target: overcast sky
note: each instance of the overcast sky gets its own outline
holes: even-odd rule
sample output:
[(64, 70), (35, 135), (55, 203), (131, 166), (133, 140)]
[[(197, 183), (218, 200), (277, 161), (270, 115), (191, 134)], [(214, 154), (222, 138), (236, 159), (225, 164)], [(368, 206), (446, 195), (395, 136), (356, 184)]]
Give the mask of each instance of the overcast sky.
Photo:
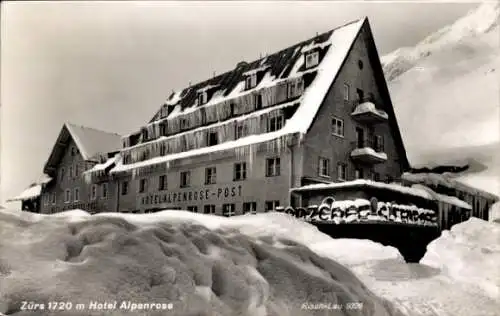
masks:
[(2, 2), (1, 19), (1, 180), (0, 201), (16, 195), (40, 175), (64, 121), (124, 134), (132, 132), (151, 118), (173, 89), (183, 88), (190, 82), (196, 82), (233, 68), (240, 60), (252, 61), (267, 53), (276, 51), (352, 20), (368, 15), (377, 46), (382, 55), (402, 46), (413, 45), (427, 35), (457, 19), (478, 4), (437, 3), (311, 2), (113, 2), (43, 2)]

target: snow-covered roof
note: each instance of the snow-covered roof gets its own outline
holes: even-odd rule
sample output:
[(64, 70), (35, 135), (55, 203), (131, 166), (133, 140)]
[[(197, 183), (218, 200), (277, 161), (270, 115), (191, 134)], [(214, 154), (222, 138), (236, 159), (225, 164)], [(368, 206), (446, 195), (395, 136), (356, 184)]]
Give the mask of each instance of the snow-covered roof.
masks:
[(323, 59), (317, 68), (317, 75), (309, 87), (305, 90), (301, 104), (293, 116), (287, 122), (284, 129), (290, 132), (295, 132), (306, 133), (310, 127), (319, 110), (320, 107), (330, 87), (335, 79), (357, 36), (365, 20), (365, 18), (337, 29), (333, 32), (329, 39), (332, 46), (327, 52)]
[(450, 175), (446, 173), (442, 174), (434, 173), (409, 173), (407, 172), (402, 175), (402, 180), (406, 181), (411, 183), (422, 184), (429, 186), (442, 186), (463, 191), (481, 195), (498, 201), (498, 197), (490, 193), (470, 186), (458, 181), (454, 179)]
[(244, 137), (237, 140), (221, 143), (217, 145), (206, 147), (164, 156), (155, 157), (147, 160), (129, 164), (123, 164), (123, 159), (118, 159), (115, 167), (111, 171), (111, 173), (117, 173), (127, 171), (138, 168), (161, 164), (189, 157), (197, 156), (232, 149), (238, 150), (238, 148), (255, 145), (269, 141), (278, 140), (282, 137), (289, 136), (279, 131), (274, 132)]
[(453, 205), (466, 209), (472, 209), (472, 206), (464, 201), (461, 200), (456, 197), (452, 196), (445, 195), (437, 193), (430, 188), (423, 185), (417, 184), (415, 184), (411, 186), (414, 188), (424, 190), (430, 193), (436, 200), (444, 202)]
[[(211, 87), (218, 86), (224, 93), (216, 102), (221, 102), (249, 92), (241, 89), (241, 84), (244, 79), (244, 75), (257, 71), (266, 71), (264, 78), (268, 78), (266, 85), (274, 85), (294, 75), (291, 71), (295, 65), (303, 63), (302, 53), (313, 47), (325, 48), (331, 46), (317, 68), (318, 74), (311, 86), (309, 95), (304, 100), (304, 107), (309, 108), (303, 111), (307, 116), (302, 129), (307, 130), (331, 84), (336, 76), (366, 18), (351, 22), (345, 25), (255, 61), (250, 63), (240, 63), (235, 69), (189, 87), (181, 91), (175, 92), (173, 98), (167, 102), (169, 106), (174, 106), (175, 113), (169, 113), (168, 117), (173, 117), (193, 105), (196, 92)], [(159, 119), (158, 112), (152, 120)], [(214, 100), (210, 100), (205, 106), (212, 104)], [(263, 85), (258, 85), (254, 90)], [(293, 125), (298, 126), (296, 121)]]
[(121, 150), (121, 135), (114, 133), (107, 132), (92, 128), (77, 125), (69, 123), (65, 123), (65, 126), (68, 130), (76, 144), (84, 160), (92, 160), (97, 155), (101, 153), (105, 153), (117, 151)]
[(42, 174), (41, 176), (26, 189), (20, 194), (17, 196), (7, 200), (7, 202), (20, 201), (25, 200), (29, 200), (37, 198), (41, 193), (42, 186), (52, 181), (52, 178), (45, 174)]
[(7, 200), (7, 202), (21, 201), (30, 200), (37, 198), (41, 193), (41, 184), (37, 184), (28, 188), (22, 192), (22, 193), (15, 197)]
[(297, 188), (293, 188), (289, 191), (301, 191), (320, 190), (341, 188), (358, 187), (362, 186), (376, 188), (385, 189), (398, 192), (415, 196), (423, 198), (430, 200), (434, 200), (433, 196), (427, 191), (422, 189), (406, 187), (398, 184), (392, 183), (386, 183), (363, 179), (357, 179), (357, 180), (334, 183), (327, 183), (313, 184), (304, 186)]
[[(231, 141), (214, 146), (153, 158), (146, 161), (124, 165), (120, 161), (112, 171), (115, 172), (127, 170), (142, 166), (152, 165), (192, 156), (261, 143), (300, 133), (305, 134), (310, 127), (329, 89), (336, 77), (366, 19), (360, 19), (309, 40), (290, 47), (275, 54), (266, 57), (265, 73), (262, 79), (252, 91), (244, 90), (244, 82), (240, 80), (243, 73), (262, 68), (260, 60), (252, 63), (241, 65), (231, 72), (216, 77), (187, 89), (180, 93), (175, 93), (174, 97), (178, 103), (168, 102), (173, 107), (166, 120), (173, 119), (180, 115), (197, 109), (193, 93), (207, 87), (219, 85), (222, 93), (216, 93), (203, 107), (207, 108), (250, 93), (263, 88), (275, 86), (294, 78), (301, 78), (305, 73), (314, 72), (315, 76), (313, 81), (304, 91), (300, 99), (300, 104), (292, 117), (287, 119), (283, 127), (279, 131), (264, 134), (247, 136), (236, 141)], [(313, 70), (298, 71), (303, 62), (301, 49), (313, 46), (330, 47), (326, 52), (319, 65)], [(158, 112), (153, 121), (159, 118)], [(219, 123), (206, 126), (212, 127)]]
[(118, 155), (116, 155), (108, 159), (103, 163), (94, 165), (92, 168), (84, 172), (84, 173), (89, 172), (98, 171), (102, 171), (111, 166), (115, 163), (118, 157)]

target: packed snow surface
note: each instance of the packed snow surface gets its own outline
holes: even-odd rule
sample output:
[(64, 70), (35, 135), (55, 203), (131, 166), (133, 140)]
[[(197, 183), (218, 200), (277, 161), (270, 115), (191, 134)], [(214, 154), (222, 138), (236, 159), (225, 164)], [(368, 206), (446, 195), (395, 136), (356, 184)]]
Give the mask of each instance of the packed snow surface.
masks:
[(453, 226), (450, 231), (443, 231), (442, 235), (428, 246), (428, 250), (421, 262), (429, 266), (441, 269), (450, 276), (473, 287), (478, 287), (490, 296), (500, 302), (500, 270), (498, 266), (500, 259), (500, 224), (488, 222), (473, 217), (467, 221)]
[[(499, 246), (499, 231), (495, 224), (474, 219), (459, 225), (431, 244), (422, 264), (405, 264), (397, 249), (366, 240), (332, 239), (320, 232), (313, 226), (286, 214), (270, 213), (227, 218), (181, 211), (165, 211), (153, 214), (125, 214), (109, 213), (90, 216), (84, 211), (76, 210), (48, 216), (2, 210), (0, 216), (0, 312), (8, 314), (17, 310), (23, 300), (41, 301), (64, 300), (88, 302), (94, 300), (172, 303), (172, 311), (134, 311), (133, 315), (335, 315), (496, 316), (500, 306), (495, 297), (500, 281), (492, 262), (498, 262)], [(303, 309), (303, 303), (312, 309), (320, 303), (363, 302), (362, 311)], [(123, 315), (123, 310), (100, 312), (87, 310), (80, 314), (76, 312), (67, 315)], [(384, 298), (395, 304), (400, 311), (396, 311)], [(14, 315), (33, 315), (32, 312), (19, 312)]]
[[(24, 212), (0, 211), (0, 312), (9, 315), (48, 315), (46, 311), (20, 311), (23, 301), (43, 302), (60, 301), (87, 304), (84, 311), (73, 310), (66, 315), (244, 315), (252, 316), (267, 315), (402, 315), (387, 301), (376, 296), (347, 268), (332, 260), (322, 257), (296, 241), (327, 242), (329, 238), (308, 225), (284, 214), (249, 215), (229, 219), (180, 211), (167, 211), (150, 215), (101, 214), (93, 217), (82, 211), (72, 211), (53, 216), (38, 216)], [(164, 304), (168, 310), (139, 310), (121, 309), (122, 301)], [(344, 304), (352, 302), (363, 302), (363, 309), (359, 311), (314, 309), (323, 304)], [(381, 245), (367, 244), (362, 249), (378, 258), (399, 258), (397, 250), (386, 248), (387, 255), (380, 253)], [(118, 301), (117, 307), (107, 310), (89, 310), (90, 301), (109, 302)], [(345, 248), (344, 242), (337, 241), (323, 246)], [(356, 254), (347, 261), (359, 262), (361, 255)], [(345, 250), (336, 255), (349, 254)]]

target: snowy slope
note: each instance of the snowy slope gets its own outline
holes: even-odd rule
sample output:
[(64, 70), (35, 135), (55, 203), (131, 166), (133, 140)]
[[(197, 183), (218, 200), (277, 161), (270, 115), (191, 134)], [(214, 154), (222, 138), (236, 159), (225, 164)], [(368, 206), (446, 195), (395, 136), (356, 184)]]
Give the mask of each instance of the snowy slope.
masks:
[[(0, 313), (11, 315), (48, 315), (47, 311), (19, 312), (22, 301), (44, 302), (53, 301), (66, 301), (86, 304), (83, 310), (60, 313), (66, 315), (193, 315), (227, 316), (348, 315), (403, 315), (395, 310), (390, 303), (376, 296), (348, 269), (336, 262), (319, 256), (294, 240), (300, 238), (325, 242), (329, 238), (306, 224), (284, 214), (266, 214), (237, 217), (233, 219), (178, 211), (170, 211), (149, 215), (102, 214), (94, 217), (82, 211), (74, 211), (53, 216), (38, 216), (24, 212), (10, 212), (1, 210), (0, 215)], [(166, 304), (160, 311), (120, 309), (121, 301)], [(351, 302), (363, 302), (363, 312), (347, 312), (345, 308), (336, 310), (314, 309), (319, 304), (344, 304)], [(387, 249), (388, 256), (383, 254), (385, 247), (371, 243), (362, 248), (377, 253), (378, 258), (399, 258), (396, 249)], [(118, 307), (109, 310), (91, 311), (88, 304), (92, 300), (112, 302), (118, 300)], [(348, 241), (330, 243), (337, 248), (353, 245)]]
[[(426, 38), (414, 47), (401, 48), (383, 57), (383, 64), (396, 113), (400, 125), (410, 161), (414, 165), (435, 164), (436, 160), (442, 162), (451, 162), (459, 160), (482, 164), (486, 167), (479, 178), (467, 176), (470, 184), (476, 183), (491, 192), (499, 194), (499, 185), (495, 180), (500, 164), (498, 159), (483, 159), (485, 155), (471, 150), (474, 146), (486, 146), (488, 151), (498, 157), (500, 137), (500, 86), (499, 82), (500, 68), (500, 30), (499, 26), (500, 4), (496, 1), (483, 3), (462, 18)], [(482, 176), (490, 177), (488, 183), (480, 184)]]
[[(0, 210), (0, 313), (13, 312), (21, 300), (45, 301), (49, 299), (85, 302), (99, 300), (172, 303), (172, 309), (167, 312), (136, 311), (130, 314), (119, 311), (68, 313), (66, 315), (253, 315), (330, 315), (495, 316), (500, 304), (467, 281), (430, 266), (404, 263), (396, 249), (365, 240), (331, 239), (311, 225), (284, 214), (270, 213), (229, 218), (178, 211), (168, 211), (143, 215), (110, 213), (91, 216), (84, 211), (72, 211), (49, 216)], [(496, 276), (479, 270), (489, 267), (487, 261), (498, 256), (498, 231), (478, 220), (468, 222), (453, 233), (458, 237), (446, 244), (439, 242), (431, 250), (431, 254), (444, 253), (443, 257), (428, 256), (430, 265), (442, 267), (467, 267), (467, 272), (474, 285), (488, 281), (488, 289), (493, 293), (500, 285)], [(309, 310), (302, 305), (343, 302), (363, 302), (363, 311)], [(476, 250), (472, 253), (462, 247), (452, 247), (469, 230), (478, 236), (469, 238), (469, 245)], [(393, 304), (405, 310), (404, 314), (394, 311)], [(483, 244), (490, 251), (478, 251)]]

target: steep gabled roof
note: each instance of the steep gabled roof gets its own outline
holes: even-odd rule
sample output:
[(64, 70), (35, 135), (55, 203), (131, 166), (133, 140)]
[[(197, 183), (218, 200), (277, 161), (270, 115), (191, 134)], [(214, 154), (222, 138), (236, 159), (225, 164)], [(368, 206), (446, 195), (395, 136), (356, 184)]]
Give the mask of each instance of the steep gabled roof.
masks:
[(65, 123), (62, 128), (44, 168), (44, 173), (49, 174), (50, 176), (52, 170), (58, 165), (71, 139), (74, 141), (82, 157), (86, 161), (93, 161), (98, 162), (98, 155), (120, 150), (121, 146), (121, 135), (107, 132), (88, 127), (80, 126), (69, 123)]
[[(363, 19), (354, 21), (308, 40), (251, 63), (241, 63), (233, 70), (213, 78), (172, 94), (167, 102), (151, 121), (159, 120), (163, 109), (167, 109), (167, 120), (174, 118), (180, 114), (190, 112), (199, 107), (208, 107), (238, 97), (253, 93), (259, 89), (279, 85), (289, 79), (302, 77), (306, 74), (311, 75), (312, 80), (298, 100), (293, 101), (300, 104), (292, 117), (287, 120), (283, 128), (275, 132), (248, 136), (235, 141), (225, 142), (217, 145), (159, 157), (136, 163), (124, 165), (120, 160), (112, 172), (117, 172), (192, 156), (205, 154), (226, 149), (252, 145), (276, 139), (286, 135), (292, 135), (297, 133), (306, 134), (313, 122), (326, 95), (334, 81), (351, 49), (354, 42), (367, 19)], [(244, 90), (244, 74), (257, 69), (264, 69), (260, 82), (254, 89)], [(319, 48), (323, 55), (319, 64), (311, 69), (304, 69), (305, 59), (305, 52)], [(200, 105), (195, 104), (197, 92), (208, 87), (213, 87), (218, 91), (207, 104)], [(146, 143), (150, 145), (166, 138), (161, 136), (159, 139)], [(206, 127), (214, 126), (220, 123), (215, 123)]]
[[(150, 123), (159, 119), (163, 108), (167, 109), (168, 117), (173, 117), (183, 112), (191, 111), (197, 107), (203, 107), (242, 95), (250, 93), (262, 87), (272, 86), (289, 78), (300, 76), (309, 71), (304, 69), (304, 53), (313, 49), (321, 48), (325, 54), (317, 68), (311, 70), (311, 76), (317, 69), (318, 75), (313, 81), (317, 83), (315, 91), (310, 93), (306, 103), (316, 102), (321, 95), (325, 95), (331, 83), (335, 77), (349, 52), (350, 48), (366, 18), (353, 21), (329, 31), (249, 63), (241, 62), (232, 70), (222, 74), (172, 93), (166, 102), (150, 121)], [(262, 74), (260, 82), (255, 88), (246, 91), (244, 85), (245, 75), (260, 70)], [(207, 104), (201, 105), (195, 104), (198, 92), (212, 87), (215, 93)], [(309, 119), (312, 115), (310, 111), (304, 111)]]
[(107, 132), (88, 127), (73, 125), (75, 124), (66, 123), (65, 125), (68, 129), (79, 150), (81, 153), (84, 160), (91, 160), (96, 157), (97, 154), (119, 151), (121, 147), (121, 135), (114, 133)]

